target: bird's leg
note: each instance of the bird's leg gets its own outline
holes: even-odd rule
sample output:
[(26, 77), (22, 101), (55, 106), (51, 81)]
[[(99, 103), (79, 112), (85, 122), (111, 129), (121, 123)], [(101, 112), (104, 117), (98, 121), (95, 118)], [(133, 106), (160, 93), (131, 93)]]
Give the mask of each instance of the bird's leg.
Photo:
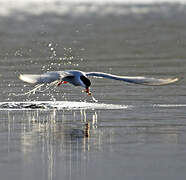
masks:
[(66, 81), (59, 81), (61, 82), (57, 83), (57, 86), (61, 86), (59, 85), (64, 84), (69, 83)]

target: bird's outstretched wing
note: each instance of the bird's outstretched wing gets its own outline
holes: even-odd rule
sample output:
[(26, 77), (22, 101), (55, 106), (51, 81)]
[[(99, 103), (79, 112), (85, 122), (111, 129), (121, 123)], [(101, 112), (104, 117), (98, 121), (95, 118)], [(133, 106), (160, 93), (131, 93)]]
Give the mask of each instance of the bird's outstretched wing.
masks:
[(59, 81), (62, 80), (68, 76), (72, 76), (73, 75), (68, 72), (62, 71), (58, 71), (54, 72), (50, 72), (39, 75), (33, 74), (21, 74), (19, 77), (19, 79), (28, 83), (37, 84), (44, 84), (51, 83), (55, 81)]
[(146, 85), (153, 86), (165, 85), (173, 83), (179, 80), (178, 78), (164, 78), (162, 79), (152, 78), (137, 76), (132, 77), (128, 76), (119, 76), (106, 73), (98, 72), (87, 72), (86, 75), (87, 76), (99, 77), (111, 79), (123, 81), (130, 83)]

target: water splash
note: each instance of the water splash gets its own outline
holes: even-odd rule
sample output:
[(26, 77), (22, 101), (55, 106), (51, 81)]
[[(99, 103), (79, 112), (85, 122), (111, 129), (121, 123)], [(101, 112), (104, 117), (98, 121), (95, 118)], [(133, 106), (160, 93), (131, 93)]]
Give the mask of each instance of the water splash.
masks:
[(40, 84), (38, 85), (37, 85), (31, 90), (25, 93), (18, 93), (20, 94), (10, 93), (9, 96), (13, 95), (11, 96), (23, 96), (28, 95), (35, 94), (37, 90), (41, 88), (44, 84)]
[(94, 102), (98, 102), (97, 98), (96, 100), (95, 97), (92, 95), (91, 95), (92, 99)]
[[(59, 71), (64, 68), (61, 68), (66, 65), (74, 67), (78, 67), (80, 62), (84, 61), (83, 60), (83, 58), (79, 57), (74, 51), (71, 47), (64, 47), (62, 51), (64, 52), (63, 56), (59, 56), (57, 52), (58, 52), (58, 44), (54, 42), (49, 42), (46, 48), (48, 49), (49, 57), (49, 63), (47, 65), (43, 65), (42, 67), (42, 71), (53, 71), (51, 70)], [(60, 46), (60, 50), (61, 52), (61, 48)]]
[(43, 110), (49, 110), (53, 109), (60, 110), (72, 110), (89, 109), (93, 109), (91, 110), (100, 109), (126, 109), (131, 107), (127, 105), (108, 104), (102, 103), (80, 102), (72, 101), (29, 101), (27, 102), (1, 102), (0, 105), (0, 110), (32, 110), (36, 109)]

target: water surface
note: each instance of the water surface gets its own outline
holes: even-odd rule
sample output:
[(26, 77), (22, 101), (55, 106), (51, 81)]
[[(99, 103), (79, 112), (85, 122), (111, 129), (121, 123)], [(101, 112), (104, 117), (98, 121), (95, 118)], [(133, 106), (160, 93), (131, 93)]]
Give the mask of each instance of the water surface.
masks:
[[(158, 87), (150, 87), (134, 85), (102, 79), (91, 79), (92, 83), (91, 91), (98, 102), (93, 102), (91, 98), (81, 92), (81, 88), (68, 85), (33, 94), (29, 96), (16, 96), (12, 95), (26, 92), (33, 87), (20, 81), (17, 76), (21, 73), (41, 73), (50, 70), (79, 69), (85, 71), (102, 71), (120, 75), (134, 75), (159, 77), (185, 77), (186, 68), (186, 53), (185, 49), (186, 41), (186, 25), (185, 16), (186, 8), (184, 4), (152, 4), (144, 5), (140, 4), (104, 5), (79, 4), (71, 5), (57, 2), (50, 6), (46, 3), (42, 6), (38, 5), (13, 7), (2, 6), (0, 21), (0, 90), (1, 94), (0, 99), (1, 103), (0, 116), (0, 173), (3, 180), (13, 179), (18, 180), (28, 180), (39, 179), (43, 180), (74, 179), (101, 179), (105, 180), (118, 179), (138, 180), (161, 179), (166, 180), (185, 179), (186, 157), (186, 132), (185, 109), (186, 105), (185, 86), (185, 78), (173, 85)], [(66, 108), (55, 107), (55, 103), (64, 102)], [(92, 103), (87, 109), (86, 103)], [(29, 102), (35, 104), (30, 106)]]

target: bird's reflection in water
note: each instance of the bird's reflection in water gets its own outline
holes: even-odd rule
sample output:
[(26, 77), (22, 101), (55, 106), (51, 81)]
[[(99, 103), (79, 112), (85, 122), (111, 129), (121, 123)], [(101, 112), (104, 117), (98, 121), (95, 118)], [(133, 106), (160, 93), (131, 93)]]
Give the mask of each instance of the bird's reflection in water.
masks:
[[(54, 110), (52, 111), (37, 111), (9, 112), (8, 116), (9, 122), (9, 133), (10, 135), (16, 131), (20, 136), (20, 151), (26, 164), (27, 160), (32, 161), (39, 156), (40, 161), (43, 174), (44, 179), (53, 179), (61, 173), (60, 168), (65, 174), (65, 179), (72, 179), (75, 174), (86, 173), (86, 161), (85, 157), (88, 159), (87, 155), (90, 148), (90, 137), (94, 134), (96, 130), (97, 118), (97, 111), (92, 111), (86, 112), (86, 110), (72, 111), (58, 111)], [(10, 139), (9, 146), (13, 145)]]

